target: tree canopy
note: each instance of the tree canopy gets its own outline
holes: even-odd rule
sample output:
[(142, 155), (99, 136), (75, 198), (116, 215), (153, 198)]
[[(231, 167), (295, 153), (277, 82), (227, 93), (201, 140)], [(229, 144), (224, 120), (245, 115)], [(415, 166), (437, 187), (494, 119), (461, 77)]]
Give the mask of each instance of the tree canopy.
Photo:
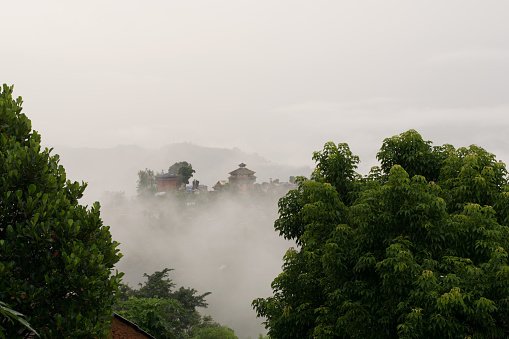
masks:
[(211, 317), (204, 316), (202, 323), (194, 327), (191, 332), (191, 338), (194, 339), (238, 339), (233, 330), (225, 326), (223, 326), (213, 321)]
[[(18, 325), (35, 335), (39, 337), (39, 335), (36, 330), (33, 329), (30, 325), (25, 319), (24, 315), (12, 309), (6, 304), (0, 301), (0, 339), (6, 339), (6, 327), (12, 327)], [(23, 332), (20, 329), (19, 332)]]
[(152, 274), (143, 274), (147, 280), (137, 289), (133, 289), (126, 285), (122, 285), (122, 293), (116, 308), (117, 312), (136, 323), (145, 330), (159, 338), (233, 338), (237, 338), (234, 334), (233, 330), (212, 321), (211, 317), (201, 317), (196, 308), (208, 307), (205, 299), (210, 293), (197, 294), (196, 289), (181, 287), (174, 291), (175, 284), (169, 277), (170, 269), (166, 268), (161, 271), (157, 271)]
[(185, 161), (180, 161), (182, 162), (177, 162), (170, 166), (167, 173), (180, 176), (182, 181), (184, 184), (188, 184), (190, 179), (193, 175), (194, 172), (195, 174), (195, 170), (193, 169), (191, 164)]
[(298, 187), (279, 200), (279, 215), (274, 228), (285, 238), (294, 240), (298, 246), (288, 250), (284, 258), (283, 271), (272, 283), (273, 296), (254, 300), (253, 305), (259, 316), (265, 317), (270, 336), (277, 338), (315, 337), (322, 338), (468, 338), (504, 338), (509, 336), (509, 190), (506, 167), (492, 154), (477, 146), (455, 148), (450, 145), (434, 146), (415, 131), (411, 130), (385, 140), (377, 157), (381, 164), (364, 177), (355, 172), (358, 161), (346, 144), (327, 143), (322, 151), (314, 153), (313, 158), (318, 164), (310, 179), (298, 178)]
[(152, 169), (148, 169), (138, 171), (137, 192), (138, 196), (152, 196), (157, 191), (155, 175)]
[[(87, 185), (67, 180), (65, 170), (59, 163), (59, 156), (51, 154), (51, 149), (41, 149), (41, 136), (31, 128), (31, 122), (22, 112), (22, 98), (13, 99), (13, 88), (4, 84), (0, 91), (0, 299), (18, 312), (25, 315), (26, 319), (43, 338), (86, 337), (103, 337), (108, 332), (114, 298), (120, 275), (111, 271), (120, 257), (116, 242), (112, 241), (109, 227), (102, 224), (98, 202), (89, 208), (78, 203)], [(14, 324), (6, 329), (7, 338), (15, 338), (18, 330)]]

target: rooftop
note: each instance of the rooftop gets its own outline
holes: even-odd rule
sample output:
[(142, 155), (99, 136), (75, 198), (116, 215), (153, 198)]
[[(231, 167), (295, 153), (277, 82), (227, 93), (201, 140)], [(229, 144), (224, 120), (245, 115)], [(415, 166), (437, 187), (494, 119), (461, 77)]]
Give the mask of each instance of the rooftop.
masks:
[(253, 171), (246, 168), (246, 164), (242, 163), (240, 165), (239, 163), (239, 168), (229, 173), (230, 175), (234, 176), (241, 175), (245, 175), (250, 176), (255, 174), (256, 172)]
[(180, 176), (170, 173), (166, 173), (162, 174), (159, 174), (154, 177), (157, 179), (170, 179), (177, 178)]

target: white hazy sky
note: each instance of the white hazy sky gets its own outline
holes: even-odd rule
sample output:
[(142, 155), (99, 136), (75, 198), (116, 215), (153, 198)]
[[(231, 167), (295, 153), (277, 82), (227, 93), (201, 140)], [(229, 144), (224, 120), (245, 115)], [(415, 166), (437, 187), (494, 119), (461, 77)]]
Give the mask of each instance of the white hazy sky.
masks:
[(418, 129), (425, 137), (439, 144), (447, 142), (459, 146), (477, 143), (509, 162), (507, 131), (509, 126), (509, 2), (486, 0), (426, 1), (252, 0), (40, 1), (17, 1), (3, 2), (0, 13), (0, 82), (15, 84), (16, 94), (25, 98), (25, 110), (48, 146), (109, 147), (121, 144), (133, 144), (149, 147), (184, 141), (210, 146), (235, 147), (261, 154), (275, 161), (309, 165), (312, 150), (320, 149), (325, 141), (348, 142), (354, 151), (370, 164), (384, 138), (411, 128)]

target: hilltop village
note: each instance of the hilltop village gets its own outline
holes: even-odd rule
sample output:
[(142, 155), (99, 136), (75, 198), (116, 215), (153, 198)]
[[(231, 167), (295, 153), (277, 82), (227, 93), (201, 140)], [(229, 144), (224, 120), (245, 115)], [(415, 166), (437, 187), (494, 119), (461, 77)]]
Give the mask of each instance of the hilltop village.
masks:
[[(191, 183), (188, 182), (194, 171), (189, 163), (185, 162), (181, 162), (171, 166), (168, 172), (155, 175), (151, 173), (146, 174), (148, 170), (139, 172), (138, 191), (143, 190), (143, 182), (147, 180), (154, 195), (161, 196), (174, 192), (182, 192), (198, 194), (208, 193), (212, 194), (216, 194), (220, 192), (236, 192), (243, 193), (266, 192), (283, 193), (297, 187), (295, 183), (295, 177), (290, 177), (288, 182), (283, 182), (278, 179), (271, 180), (268, 182), (257, 183), (256, 172), (247, 168), (246, 164), (242, 163), (238, 165), (238, 168), (228, 173), (229, 175), (226, 180), (218, 180), (212, 187), (211, 191), (208, 186), (200, 184), (195, 178)], [(153, 178), (143, 180), (146, 175)]]

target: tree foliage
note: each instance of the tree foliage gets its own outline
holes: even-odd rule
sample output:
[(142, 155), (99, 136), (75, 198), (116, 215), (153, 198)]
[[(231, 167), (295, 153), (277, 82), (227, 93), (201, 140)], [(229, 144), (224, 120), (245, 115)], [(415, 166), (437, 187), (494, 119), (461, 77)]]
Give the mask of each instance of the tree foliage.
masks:
[(148, 169), (138, 171), (137, 192), (138, 196), (151, 196), (157, 191), (156, 184), (155, 175), (153, 170)]
[(185, 319), (189, 318), (189, 313), (179, 302), (174, 299), (168, 298), (146, 298), (133, 296), (129, 298), (121, 304), (121, 309), (116, 312), (134, 322), (146, 331), (162, 339), (171, 338), (185, 338), (187, 328)]
[(28, 330), (30, 332), (39, 337), (39, 335), (36, 330), (34, 330), (26, 320), (24, 315), (16, 311), (11, 308), (6, 304), (0, 301), (0, 339), (6, 339), (6, 327), (15, 328), (17, 325), (22, 328), (17, 332), (21, 334), (24, 330)]
[[(175, 283), (168, 277), (171, 269), (166, 268), (161, 271), (157, 271), (152, 274), (143, 274), (147, 280), (137, 289), (132, 289), (124, 284), (121, 289), (123, 292), (116, 308), (118, 313), (133, 321), (145, 330), (159, 338), (205, 338), (202, 333), (231, 333), (212, 321), (210, 317), (201, 317), (196, 308), (208, 307), (205, 299), (210, 293), (197, 294), (196, 289), (181, 287), (174, 291)], [(222, 338), (229, 338), (227, 335)]]
[(300, 177), (298, 187), (279, 201), (279, 217), (274, 226), (284, 238), (296, 240), (298, 247), (289, 249), (284, 258), (283, 271), (272, 283), (273, 297), (255, 299), (253, 305), (259, 316), (265, 317), (270, 336), (276, 338), (316, 337), (321, 338), (468, 338), (504, 338), (509, 336), (509, 189), (505, 165), (479, 146), (456, 148), (450, 145), (436, 147), (411, 130), (400, 135), (385, 140), (378, 155), (382, 167), (373, 169), (369, 176), (362, 177), (354, 172), (358, 159), (352, 155), (347, 145), (327, 143), (323, 151), (314, 153), (317, 167), (310, 181)]
[(180, 161), (182, 162), (177, 162), (170, 166), (167, 173), (180, 176), (182, 181), (184, 184), (188, 184), (190, 179), (193, 175), (194, 172), (195, 174), (195, 170), (193, 169), (191, 164), (185, 161)]
[(201, 324), (197, 325), (192, 329), (190, 337), (193, 339), (236, 339), (239, 338), (235, 335), (234, 331), (226, 326), (221, 325), (218, 323), (214, 322), (212, 318), (208, 316), (204, 316)]
[[(83, 194), (86, 185), (67, 180), (65, 170), (59, 163), (59, 155), (52, 155), (50, 149), (41, 149), (39, 134), (31, 129), (31, 121), (22, 113), (22, 98), (12, 98), (12, 88), (4, 85), (0, 91), (0, 299), (10, 304), (13, 309), (22, 313), (42, 337), (103, 337), (108, 330), (111, 318), (112, 306), (120, 275), (112, 273), (112, 268), (120, 257), (116, 242), (112, 241), (109, 227), (103, 225), (100, 215), (98, 202), (89, 208), (78, 203)], [(7, 337), (16, 337), (14, 330), (7, 328)]]

